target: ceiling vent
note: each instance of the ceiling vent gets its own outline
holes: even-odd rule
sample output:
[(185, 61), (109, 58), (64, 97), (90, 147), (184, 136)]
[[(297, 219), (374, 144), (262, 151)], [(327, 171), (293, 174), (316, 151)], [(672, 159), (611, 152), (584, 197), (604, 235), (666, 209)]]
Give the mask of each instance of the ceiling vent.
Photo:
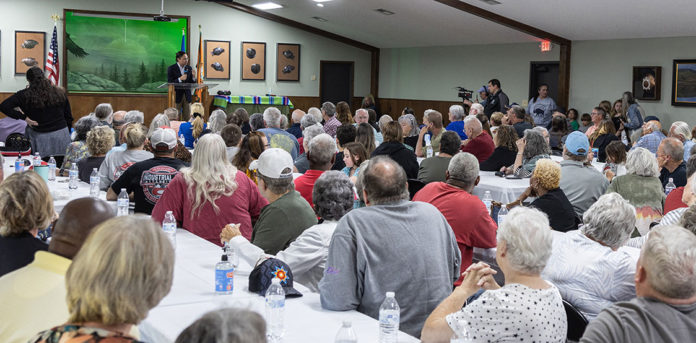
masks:
[(498, 5), (503, 4), (499, 1), (495, 0), (480, 0), (480, 1), (485, 3), (489, 5)]
[(321, 17), (315, 16), (311, 18), (313, 18), (314, 19), (321, 22), (327, 22), (328, 20)]
[(396, 14), (393, 12), (385, 9), (379, 8), (381, 9), (375, 9), (375, 11), (381, 14), (386, 15), (391, 15)]

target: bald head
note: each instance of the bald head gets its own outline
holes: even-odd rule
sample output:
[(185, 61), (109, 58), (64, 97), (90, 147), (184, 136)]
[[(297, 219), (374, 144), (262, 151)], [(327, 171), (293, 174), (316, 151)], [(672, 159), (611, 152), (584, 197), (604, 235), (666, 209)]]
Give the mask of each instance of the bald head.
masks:
[(117, 111), (113, 113), (113, 121), (112, 123), (114, 127), (119, 128), (125, 124), (125, 116), (127, 112), (125, 111)]
[(306, 114), (304, 111), (297, 109), (292, 112), (292, 122), (295, 123), (300, 123), (302, 119), (305, 115)]
[(51, 241), (49, 245), (49, 252), (71, 259), (76, 255), (92, 229), (101, 223), (115, 216), (114, 209), (105, 201), (88, 197), (90, 198), (81, 198), (70, 201), (62, 210), (59, 217), (54, 226)]
[(404, 170), (399, 164), (390, 158), (384, 155), (379, 155), (370, 159), (368, 166), (363, 175), (363, 196), (367, 199), (366, 203), (370, 206), (396, 202), (410, 199), (409, 198), (407, 178)]

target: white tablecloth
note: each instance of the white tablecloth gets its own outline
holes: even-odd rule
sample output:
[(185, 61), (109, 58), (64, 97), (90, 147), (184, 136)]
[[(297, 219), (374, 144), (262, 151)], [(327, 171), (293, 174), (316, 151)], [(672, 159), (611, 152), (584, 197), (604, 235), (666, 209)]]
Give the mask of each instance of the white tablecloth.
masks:
[(517, 199), (526, 189), (529, 185), (529, 178), (517, 179), (508, 179), (496, 176), (494, 172), (488, 172), (483, 171), (479, 172), (480, 180), (479, 184), (475, 187), (472, 193), (480, 198), (482, 198), (486, 191), (490, 191), (493, 200), (504, 203), (510, 203)]

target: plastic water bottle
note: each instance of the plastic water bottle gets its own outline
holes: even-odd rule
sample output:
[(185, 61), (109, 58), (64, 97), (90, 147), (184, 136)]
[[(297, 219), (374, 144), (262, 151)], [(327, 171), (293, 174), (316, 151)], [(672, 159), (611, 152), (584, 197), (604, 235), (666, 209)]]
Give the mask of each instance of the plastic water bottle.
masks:
[(237, 268), (239, 264), (239, 257), (236, 251), (229, 243), (230, 242), (225, 242), (224, 245), (223, 249), (228, 257), (228, 261), (231, 263), (234, 268)]
[(673, 178), (670, 178), (669, 177), (668, 182), (665, 186), (665, 194), (667, 195), (676, 188), (676, 186), (673, 182)]
[(33, 166), (36, 167), (41, 166), (41, 157), (39, 153), (37, 152), (36, 152), (33, 158)]
[(433, 148), (432, 148), (430, 135), (426, 134), (424, 138), (426, 146), (426, 158), (433, 157)]
[(234, 267), (229, 263), (227, 259), (227, 255), (223, 254), (220, 261), (215, 265), (215, 290), (216, 294), (232, 294), (234, 286), (233, 282), (234, 278)]
[(100, 188), (100, 177), (97, 168), (93, 168), (93, 170), (90, 176), (90, 196), (94, 198), (99, 198)]
[(502, 224), (505, 218), (508, 213), (508, 210), (505, 204), (504, 203), (501, 207), (501, 208), (498, 213), (497, 220), (497, 224), (499, 228)]
[(120, 216), (128, 215), (129, 213), (129, 196), (125, 188), (122, 188), (119, 194), (117, 202), (117, 215)]
[(265, 306), (267, 329), (267, 338), (270, 343), (279, 342), (284, 333), (284, 315), (285, 293), (280, 283), (280, 279), (276, 278), (273, 278), (271, 284), (265, 294)]
[(71, 167), (69, 170), (69, 189), (77, 189), (78, 187), (79, 177), (79, 173), (78, 168), (76, 163), (72, 163)]
[(50, 158), (48, 162), (48, 170), (49, 168), (48, 179), (50, 181), (55, 181), (56, 173), (56, 161), (54, 157), (52, 156), (50, 156)]
[(492, 199), (491, 192), (486, 190), (482, 198), (482, 201), (486, 207), (487, 210), (490, 216), (491, 213), (491, 209)]
[(386, 298), (379, 308), (379, 343), (397, 343), (397, 335), (399, 330), (400, 318), (400, 309), (395, 297), (395, 292), (386, 292)]
[(352, 327), (352, 323), (349, 321), (343, 321), (342, 327), (339, 330), (337, 334), (334, 343), (358, 343), (357, 337)]
[(173, 246), (176, 250), (176, 233), (177, 223), (172, 211), (167, 211), (165, 215), (164, 219), (162, 223), (162, 227), (164, 232), (169, 239)]
[(179, 140), (183, 146), (184, 144), (185, 146), (185, 138), (183, 134), (180, 134), (179, 136)]

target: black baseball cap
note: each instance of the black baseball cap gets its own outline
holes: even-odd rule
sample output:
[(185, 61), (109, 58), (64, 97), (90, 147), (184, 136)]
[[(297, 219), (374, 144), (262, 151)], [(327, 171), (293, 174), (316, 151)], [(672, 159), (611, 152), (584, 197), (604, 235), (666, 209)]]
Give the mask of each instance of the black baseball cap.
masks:
[(266, 291), (270, 287), (272, 279), (276, 277), (280, 280), (281, 285), (285, 292), (286, 297), (299, 297), (303, 296), (300, 292), (293, 288), (293, 282), (294, 278), (289, 266), (281, 260), (273, 258), (269, 258), (257, 265), (250, 274), (249, 279), (249, 291), (258, 293), (259, 295), (264, 296)]

